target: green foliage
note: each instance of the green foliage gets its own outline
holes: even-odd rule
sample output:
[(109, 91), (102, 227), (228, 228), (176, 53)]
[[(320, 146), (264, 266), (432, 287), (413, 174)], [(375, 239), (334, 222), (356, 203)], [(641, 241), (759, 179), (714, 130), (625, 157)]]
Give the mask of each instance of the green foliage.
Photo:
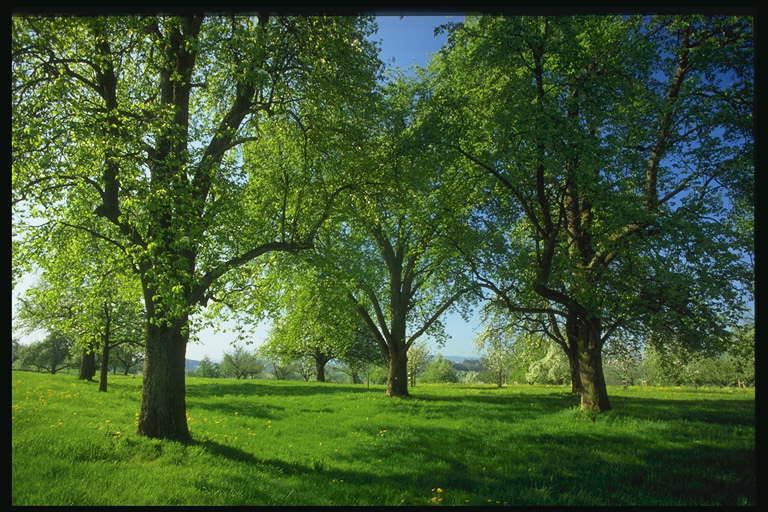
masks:
[(73, 343), (72, 339), (60, 332), (53, 331), (42, 340), (20, 347), (18, 358), (20, 359), (19, 363), (22, 368), (29, 368), (34, 367), (39, 371), (43, 371), (54, 374), (65, 368), (77, 366), (76, 359), (72, 354)]
[(13, 340), (12, 338), (12, 343), (11, 360), (12, 366), (19, 358), (21, 353), (22, 347), (22, 345), (14, 338)]
[(684, 345), (667, 344), (659, 346), (651, 345), (645, 349), (642, 365), (642, 370), (647, 383), (653, 385), (733, 386), (753, 386), (755, 381), (755, 347), (754, 328), (746, 324), (732, 331), (728, 344), (720, 350), (707, 353), (692, 350)]
[(408, 353), (407, 370), (409, 378), (409, 385), (413, 386), (416, 385), (416, 378), (425, 371), (429, 364), (432, 356), (426, 343), (416, 343), (409, 348)]
[(214, 362), (206, 355), (199, 363), (198, 367), (193, 371), (188, 374), (191, 376), (197, 377), (212, 378), (218, 378), (222, 376), (221, 369), (219, 363)]
[(611, 384), (620, 384), (624, 386), (636, 385), (643, 376), (643, 365), (642, 354), (639, 348), (630, 343), (622, 343), (612, 343), (607, 347), (603, 363), (606, 381)]
[[(620, 344), (623, 329), (645, 334), (668, 326), (679, 340), (695, 350), (708, 348), (701, 343), (720, 344), (727, 336), (726, 327), (746, 306), (753, 276), (748, 264), (753, 250), (743, 241), (748, 230), (733, 220), (741, 197), (753, 194), (753, 35), (750, 17), (704, 16), (574, 16), (536, 17), (468, 16), (463, 23), (446, 26), (449, 42), (431, 62), (428, 76), (430, 100), (425, 103), (424, 130), (447, 155), (472, 189), (464, 193), (476, 206), (459, 240), (475, 277), (513, 315), (531, 317), (555, 336), (554, 327), (569, 320), (574, 343), (599, 348), (608, 338)], [(591, 333), (592, 341), (578, 338), (576, 332)]]
[[(303, 361), (307, 358), (314, 360), (316, 365), (324, 366), (329, 360), (346, 358), (354, 364), (359, 364), (365, 353), (378, 348), (364, 331), (365, 327), (347, 297), (347, 290), (330, 276), (315, 267), (296, 262), (289, 267), (284, 262), (283, 269), (273, 266), (270, 278), (279, 282), (278, 294), (273, 300), (273, 322), (265, 343), (260, 348), (261, 353), (274, 359)], [(370, 344), (370, 348), (360, 346)]]
[(225, 353), (219, 367), (220, 374), (225, 377), (233, 377), (237, 379), (251, 378), (249, 379), (258, 378), (265, 368), (264, 362), (260, 361), (255, 352), (250, 352), (241, 347), (235, 347), (234, 351)]
[(485, 354), (481, 357), (481, 364), (483, 368), (483, 376), (487, 382), (492, 382), (500, 388), (504, 384), (514, 361), (515, 351), (515, 341), (508, 326), (498, 321), (499, 317), (495, 316), (491, 322), (486, 316), (486, 325), (483, 331), (478, 335), (474, 341), (475, 348), (480, 352)]
[(352, 335), (352, 341), (345, 351), (338, 359), (342, 364), (340, 370), (349, 375), (353, 383), (362, 383), (363, 378), (371, 372), (374, 367), (383, 365), (386, 360), (379, 346), (375, 341), (371, 339), (371, 333), (364, 325), (360, 324), (354, 331)]
[(115, 369), (120, 368), (126, 376), (129, 373), (135, 373), (141, 370), (144, 359), (143, 345), (139, 343), (123, 343), (116, 346), (110, 353), (110, 365)]
[(421, 377), (422, 381), (430, 383), (453, 383), (458, 382), (458, 376), (451, 362), (441, 355), (438, 355), (429, 361)]
[(547, 346), (544, 357), (531, 363), (525, 374), (526, 381), (530, 384), (564, 384), (570, 382), (570, 372), (567, 359), (560, 348), (550, 342)]
[(462, 193), (463, 183), (455, 173), (447, 171), (439, 154), (426, 151), (418, 131), (422, 90), (420, 84), (403, 76), (386, 83), (377, 104), (379, 114), (371, 120), (373, 139), (363, 150), (372, 179), (351, 197), (346, 207), (335, 220), (335, 229), (320, 237), (317, 246), (317, 261), (343, 285), (373, 338), (385, 353), (404, 354), (420, 336), (429, 336), (439, 343), (445, 340), (446, 333), (440, 319), (444, 312), (454, 309), (464, 313), (473, 299), (468, 293), (473, 287), (465, 274), (460, 257), (450, 241), (453, 226), (464, 219), (469, 208)]

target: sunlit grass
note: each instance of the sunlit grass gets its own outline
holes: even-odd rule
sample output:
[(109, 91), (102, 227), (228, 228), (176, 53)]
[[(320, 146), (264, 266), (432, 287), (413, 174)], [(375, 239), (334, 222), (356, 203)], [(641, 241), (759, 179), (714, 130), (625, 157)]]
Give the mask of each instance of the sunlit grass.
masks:
[(499, 390), (488, 386), (418, 385), (407, 400), (386, 398), (380, 386), (189, 378), (187, 393), (188, 419), (194, 442), (188, 445), (136, 436), (141, 378), (110, 376), (110, 392), (100, 394), (95, 383), (82, 382), (70, 375), (54, 376), (14, 371), (12, 403), (12, 501), (14, 505), (634, 505), (746, 505), (755, 503), (754, 390), (651, 388), (609, 388), (614, 410), (595, 416), (578, 412), (576, 399), (563, 387), (517, 385)]

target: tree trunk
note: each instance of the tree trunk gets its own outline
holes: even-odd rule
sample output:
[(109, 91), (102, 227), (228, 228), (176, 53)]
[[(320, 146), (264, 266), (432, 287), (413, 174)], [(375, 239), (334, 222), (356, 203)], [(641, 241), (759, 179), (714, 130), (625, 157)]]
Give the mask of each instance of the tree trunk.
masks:
[(611, 406), (608, 398), (602, 363), (602, 357), (601, 328), (599, 320), (592, 320), (583, 322), (578, 347), (580, 377), (582, 386), (580, 410), (599, 412), (610, 410)]
[(83, 349), (80, 368), (79, 379), (83, 380), (87, 380), (91, 381), (95, 375), (95, 354), (93, 351), (89, 352)]
[(401, 350), (394, 350), (390, 349), (389, 360), (389, 370), (386, 395), (391, 396), (404, 397), (408, 396), (407, 352), (404, 348)]
[(148, 321), (146, 332), (146, 354), (144, 363), (142, 397), (138, 429), (137, 433), (148, 437), (172, 439), (187, 442), (191, 439), (187, 423), (185, 399), (185, 355), (188, 338), (184, 330), (187, 325), (187, 318), (181, 318), (174, 321), (171, 326), (156, 326)]
[(354, 384), (360, 384), (361, 380), (358, 371), (351, 369), (350, 372), (353, 385)]
[(578, 354), (575, 349), (572, 353), (568, 353), (568, 359), (570, 368), (571, 382), (571, 393), (575, 394), (579, 394), (582, 392), (583, 388), (579, 366), (579, 359)]
[(109, 362), (109, 356), (110, 346), (107, 339), (103, 344), (101, 360), (101, 365), (99, 387), (99, 392), (107, 392), (107, 384), (109, 368), (108, 364)]
[(581, 394), (583, 390), (579, 365), (579, 353), (578, 349), (579, 343), (579, 339), (582, 335), (582, 323), (575, 312), (569, 312), (566, 322), (566, 336), (567, 346), (562, 346), (565, 352), (569, 362), (571, 381), (571, 392), (575, 394)]
[(316, 369), (316, 380), (319, 382), (325, 382), (325, 368), (327, 361), (324, 357), (315, 357)]

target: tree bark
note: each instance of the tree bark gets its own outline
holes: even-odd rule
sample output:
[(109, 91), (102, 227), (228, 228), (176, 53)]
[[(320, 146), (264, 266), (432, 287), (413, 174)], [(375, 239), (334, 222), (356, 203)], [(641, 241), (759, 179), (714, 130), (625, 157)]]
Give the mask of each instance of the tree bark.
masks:
[(580, 394), (583, 390), (579, 365), (578, 353), (575, 349), (577, 345), (574, 343), (572, 351), (565, 353), (567, 354), (570, 368), (571, 382), (571, 393), (576, 394)]
[(187, 325), (187, 318), (176, 319), (171, 325), (156, 326), (148, 321), (147, 327), (141, 410), (139, 418), (138, 433), (147, 437), (173, 439), (188, 442), (191, 438), (187, 424), (185, 398), (185, 354), (188, 337), (184, 330)]
[(95, 375), (95, 352), (83, 350), (81, 360), (80, 370), (79, 377), (80, 380), (87, 380), (91, 381)]
[(404, 397), (408, 396), (407, 352), (405, 349), (399, 350), (390, 349), (389, 360), (389, 370), (386, 394), (389, 396)]
[(315, 357), (316, 369), (316, 380), (319, 382), (325, 382), (325, 368), (327, 361), (326, 359), (319, 357)]
[(611, 408), (607, 392), (602, 363), (601, 325), (599, 320), (593, 319), (583, 322), (578, 344), (578, 361), (582, 387), (580, 409), (586, 411), (600, 412), (610, 410)]
[(100, 378), (99, 385), (99, 392), (107, 392), (107, 386), (109, 367), (109, 359), (110, 345), (106, 339), (103, 344), (101, 360)]
[(104, 316), (104, 330), (102, 338), (102, 351), (99, 388), (100, 392), (107, 392), (107, 383), (109, 368), (109, 355), (111, 336), (111, 324), (112, 318), (110, 304), (106, 301), (103, 306)]
[(578, 316), (575, 312), (570, 311), (566, 319), (566, 346), (562, 346), (565, 352), (569, 362), (571, 381), (571, 392), (574, 394), (581, 394), (583, 390), (579, 365), (579, 352), (578, 354), (579, 339), (582, 331)]

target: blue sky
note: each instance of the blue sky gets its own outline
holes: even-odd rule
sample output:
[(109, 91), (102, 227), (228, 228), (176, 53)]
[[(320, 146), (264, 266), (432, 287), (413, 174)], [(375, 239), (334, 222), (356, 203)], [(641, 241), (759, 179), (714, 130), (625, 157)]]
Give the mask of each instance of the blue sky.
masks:
[(414, 65), (425, 66), (431, 55), (439, 49), (446, 40), (445, 34), (434, 36), (434, 27), (451, 22), (458, 22), (463, 20), (463, 16), (377, 16), (376, 20), (380, 30), (371, 39), (381, 41), (381, 59), (389, 66), (399, 67), (405, 70)]

